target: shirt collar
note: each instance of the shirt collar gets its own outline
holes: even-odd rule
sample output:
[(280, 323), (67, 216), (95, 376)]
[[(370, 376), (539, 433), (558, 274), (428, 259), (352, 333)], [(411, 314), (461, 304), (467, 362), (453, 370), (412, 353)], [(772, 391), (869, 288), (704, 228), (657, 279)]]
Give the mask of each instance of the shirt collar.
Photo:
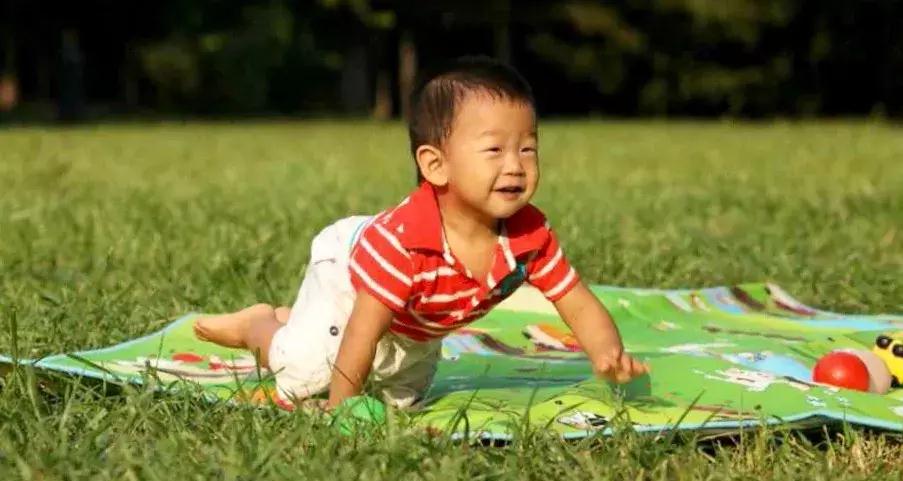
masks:
[(548, 240), (550, 232), (546, 219), (542, 212), (532, 204), (528, 204), (506, 220), (504, 232), (507, 236), (507, 242), (514, 257), (518, 257), (526, 253), (541, 250)]
[(445, 243), (440, 214), (433, 186), (427, 182), (423, 182), (418, 189), (411, 194), (405, 209), (407, 220), (404, 234), (401, 240), (407, 249), (424, 249), (439, 252), (445, 252)]
[[(445, 254), (449, 253), (443, 230), (440, 213), (434, 188), (429, 182), (423, 182), (418, 189), (410, 195), (405, 205), (405, 230), (400, 239), (407, 249), (423, 249)], [(499, 238), (505, 252), (509, 250), (514, 258), (529, 252), (541, 249), (547, 240), (549, 233), (545, 218), (541, 211), (529, 203), (503, 222)], [(505, 259), (510, 263), (511, 259)]]

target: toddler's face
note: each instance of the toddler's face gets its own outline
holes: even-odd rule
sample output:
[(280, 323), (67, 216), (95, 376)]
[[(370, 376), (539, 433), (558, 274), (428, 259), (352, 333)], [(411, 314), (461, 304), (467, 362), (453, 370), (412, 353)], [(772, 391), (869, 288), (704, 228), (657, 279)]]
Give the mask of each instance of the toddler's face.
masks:
[(535, 191), (539, 180), (537, 128), (535, 114), (532, 107), (526, 103), (497, 99), (485, 93), (472, 93), (467, 96), (457, 109), (451, 132), (443, 146), (448, 178), (448, 189), (463, 203), (480, 214), (495, 219), (503, 219), (512, 215), (529, 202)]

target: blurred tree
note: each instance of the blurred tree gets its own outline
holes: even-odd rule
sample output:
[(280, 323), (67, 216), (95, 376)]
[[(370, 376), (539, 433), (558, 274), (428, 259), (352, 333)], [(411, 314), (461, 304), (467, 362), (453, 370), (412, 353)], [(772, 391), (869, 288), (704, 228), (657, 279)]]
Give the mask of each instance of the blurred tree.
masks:
[(213, 105), (222, 105), (224, 109), (239, 111), (263, 111), (268, 107), (270, 80), (273, 70), (282, 64), (293, 40), (294, 29), (293, 16), (282, 2), (272, 2), (262, 5), (252, 5), (243, 8), (238, 27), (203, 33), (199, 39), (200, 50), (208, 77), (206, 84), (210, 87), (205, 99)]
[(776, 51), (766, 43), (771, 31), (786, 26), (794, 13), (793, 0), (758, 1), (754, 0), (737, 0), (729, 2), (698, 0), (662, 0), (604, 5), (593, 2), (575, 0), (557, 3), (547, 21), (537, 24), (528, 44), (535, 53), (577, 81), (589, 80), (603, 96), (634, 100), (623, 108), (653, 114), (664, 114), (678, 111), (708, 113), (726, 112), (736, 115), (750, 110), (757, 89), (772, 89), (787, 79), (791, 72), (786, 52)]
[(140, 59), (143, 72), (153, 84), (157, 95), (156, 100), (157, 106), (170, 111), (180, 104), (195, 105), (200, 85), (200, 62), (198, 50), (194, 41), (182, 36), (174, 35), (164, 40), (153, 42), (140, 48)]
[(393, 99), (389, 55), (389, 33), (397, 26), (397, 15), (390, 5), (382, 5), (372, 0), (320, 0), (322, 5), (330, 10), (350, 12), (353, 16), (353, 20), (345, 25), (347, 47), (343, 65), (341, 80), (341, 95), (345, 112), (369, 112), (374, 118), (383, 119), (391, 117), (393, 110)]
[(87, 4), (59, 2), (52, 9), (43, 2), (13, 1), (15, 23), (0, 15), (0, 30), (17, 32), (15, 43), (0, 31), (5, 72), (15, 71), (23, 102), (58, 98), (63, 92), (63, 69), (55, 69), (61, 32), (75, 32), (84, 55), (83, 84), (87, 101), (119, 102), (125, 109), (210, 114), (341, 112), (387, 117), (403, 112), (416, 72), (450, 57), (466, 54), (491, 54), (514, 64), (533, 82), (542, 113), (578, 114), (596, 112), (618, 115), (736, 115), (903, 114), (903, 35), (899, 28), (903, 7), (901, 0), (852, 2), (801, 0), (559, 0), (275, 0), (169, 0), (131, 4), (101, 0), (90, 0)]
[(3, 11), (5, 19), (0, 20), (0, 55), (2, 55), (0, 65), (0, 116), (0, 120), (16, 107), (19, 96), (18, 79), (16, 73), (16, 59), (15, 36), (14, 26), (10, 21), (13, 17), (13, 6), (12, 2), (8, 2)]
[(83, 120), (86, 114), (85, 90), (84, 81), (84, 57), (78, 32), (74, 29), (67, 29), (62, 32), (59, 51), (59, 81), (58, 112), (59, 119), (66, 122), (71, 122)]
[[(297, 15), (284, 0), (250, 4), (238, 9), (238, 16), (234, 17), (232, 5), (221, 5), (211, 0), (195, 2), (185, 0), (171, 3), (171, 32), (165, 38), (147, 43), (140, 50), (141, 63), (144, 73), (157, 91), (159, 104), (170, 109), (178, 108), (213, 113), (262, 112), (273, 108), (271, 94), (274, 87), (280, 98), (294, 100), (288, 103), (282, 102), (278, 110), (295, 111), (304, 108), (329, 107), (331, 94), (324, 99), (322, 85), (331, 81), (323, 75), (324, 71), (337, 71), (341, 65), (341, 57), (336, 50), (321, 46), (322, 38), (318, 36), (314, 19)], [(292, 93), (293, 89), (305, 94)]]

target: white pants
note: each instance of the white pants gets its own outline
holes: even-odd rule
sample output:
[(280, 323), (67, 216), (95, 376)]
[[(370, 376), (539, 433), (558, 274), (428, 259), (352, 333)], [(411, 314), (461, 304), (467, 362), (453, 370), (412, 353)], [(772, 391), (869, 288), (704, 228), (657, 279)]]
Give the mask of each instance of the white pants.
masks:
[[(304, 398), (326, 392), (330, 384), (334, 362), (357, 294), (351, 285), (348, 265), (351, 248), (362, 228), (370, 221), (371, 217), (356, 216), (340, 220), (322, 230), (312, 241), (309, 264), (287, 323), (274, 334), (269, 353), (270, 368), (274, 372), (279, 396), (287, 400)], [(408, 407), (420, 400), (432, 381), (440, 354), (441, 341), (418, 342), (388, 332), (378, 343), (371, 376), (381, 396), (389, 403), (398, 407)]]

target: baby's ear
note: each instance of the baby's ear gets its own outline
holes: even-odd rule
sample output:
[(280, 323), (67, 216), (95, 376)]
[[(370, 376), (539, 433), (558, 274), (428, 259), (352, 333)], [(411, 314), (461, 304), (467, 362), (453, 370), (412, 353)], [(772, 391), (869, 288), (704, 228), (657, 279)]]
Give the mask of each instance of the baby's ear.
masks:
[(415, 159), (419, 169), (424, 179), (434, 186), (444, 186), (448, 183), (447, 164), (445, 157), (441, 150), (431, 145), (422, 145), (417, 148), (415, 155)]

